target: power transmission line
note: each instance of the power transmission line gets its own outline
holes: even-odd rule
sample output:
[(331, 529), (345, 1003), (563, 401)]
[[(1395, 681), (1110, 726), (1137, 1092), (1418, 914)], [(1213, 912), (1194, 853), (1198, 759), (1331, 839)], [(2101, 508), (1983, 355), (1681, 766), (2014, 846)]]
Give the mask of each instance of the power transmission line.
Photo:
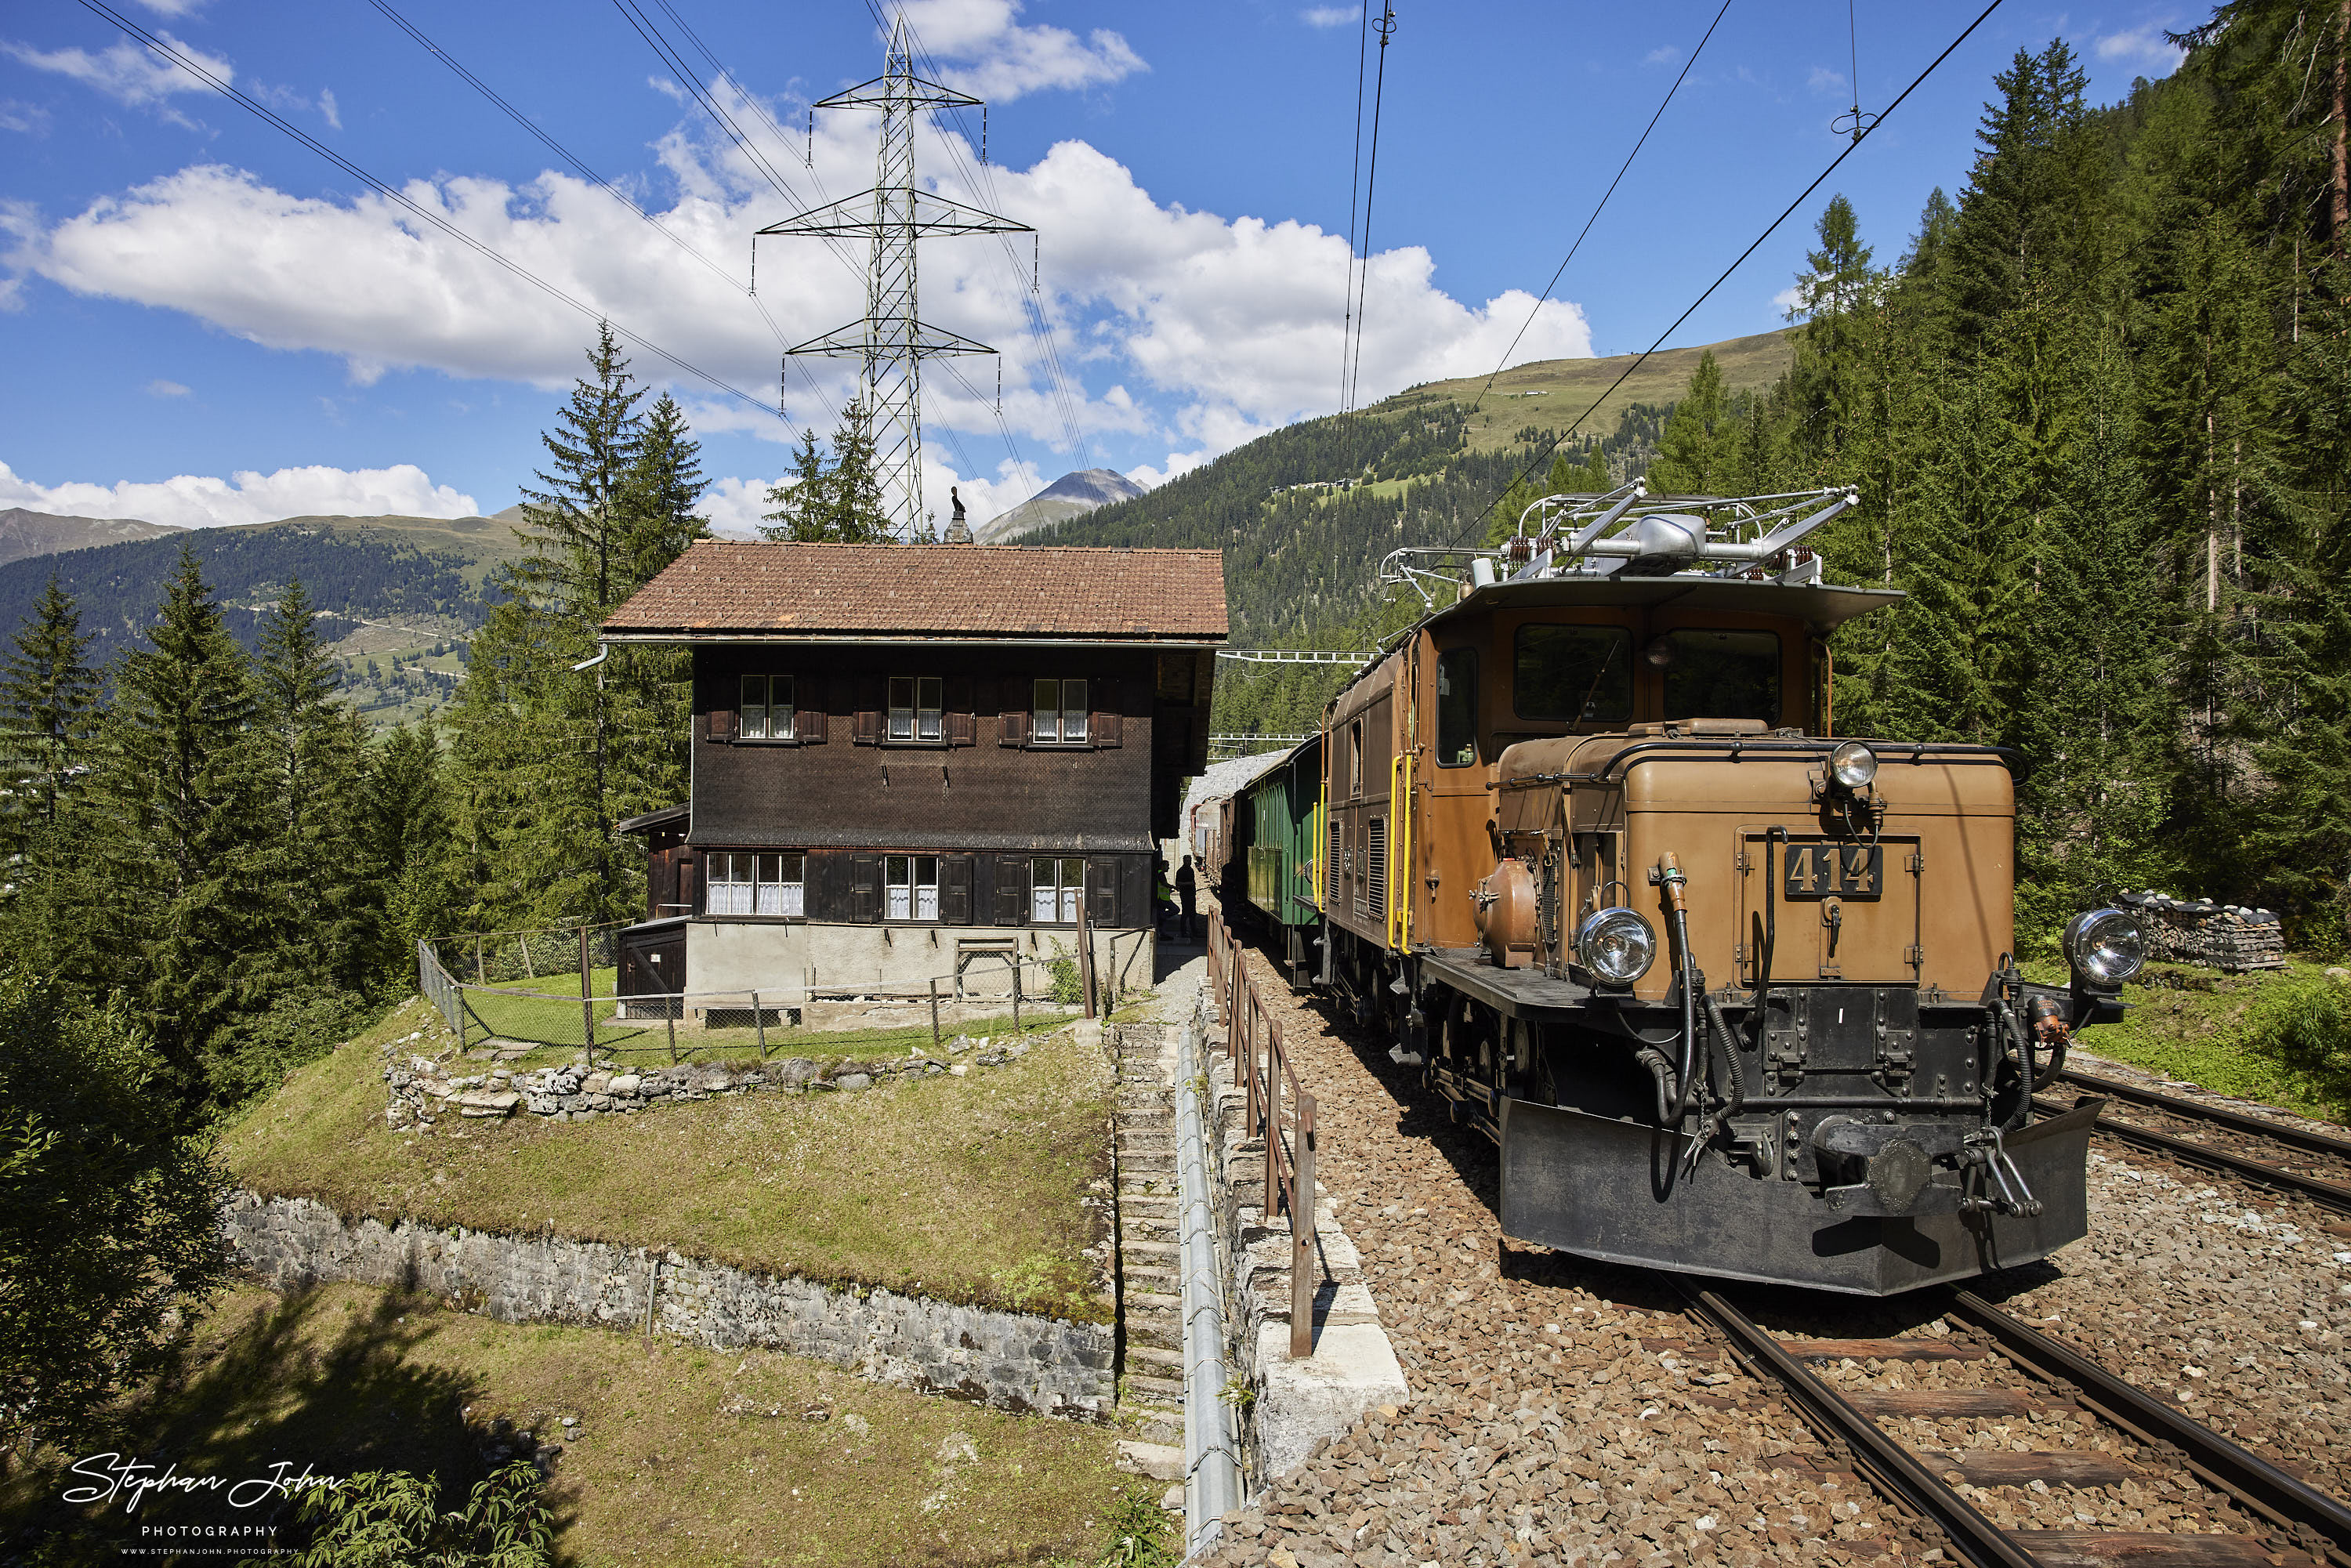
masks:
[(1643, 147), (1729, 7), (1731, 0), (1725, 1), (1657, 107), (1652, 118), (1572, 244), (1558, 268), (1472, 403), (1470, 412), (1475, 413), (1502, 371), (1508, 367), (1512, 353), (1551, 296), (1599, 216)]
[[(616, 334), (684, 371), (765, 413), (768, 404), (614, 320), (606, 312), (595, 309), (454, 225), (294, 125), (99, 0), (79, 0), (82, 5), (154, 52), (411, 214), (549, 296), (594, 319), (609, 323)], [(789, 427), (792, 423), (778, 412), (778, 418)]]
[(1611, 395), (1769, 238), (1901, 104), (1999, 8), (2003, 0), (1991, 0), (1991, 4), (1888, 104), (1868, 126), (1858, 131), (1850, 143), (1659, 335), (1565, 430), (1558, 432), (1486, 506), (1474, 514), (1471, 521), (1451, 542), (1456, 545), (1483, 525), (1493, 506), (1531, 474)]
[(1364, 83), (1368, 58), (1369, 0), (1364, 0), (1359, 33), (1359, 60), (1350, 181), (1350, 218), (1347, 234), (1348, 265), (1343, 297), (1343, 334), (1339, 391), (1340, 410), (1343, 413), (1347, 392), (1349, 350), (1353, 336), (1356, 227), (1361, 187), (1362, 125)]

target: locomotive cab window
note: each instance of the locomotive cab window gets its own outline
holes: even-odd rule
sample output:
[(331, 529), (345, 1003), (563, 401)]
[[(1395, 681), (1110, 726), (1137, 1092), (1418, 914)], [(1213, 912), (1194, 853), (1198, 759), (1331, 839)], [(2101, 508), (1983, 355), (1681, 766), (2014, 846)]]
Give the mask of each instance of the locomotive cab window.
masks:
[(1475, 647), (1460, 647), (1441, 652), (1437, 662), (1437, 761), (1440, 767), (1454, 768), (1469, 766), (1477, 761), (1478, 717), (1478, 660)]
[(1519, 628), (1514, 643), (1514, 710), (1520, 718), (1567, 723), (1619, 723), (1630, 720), (1633, 711), (1633, 675), (1629, 632), (1618, 628), (1534, 623)]
[(1771, 632), (1684, 630), (1668, 633), (1660, 641), (1667, 656), (1664, 664), (1664, 717), (1668, 720), (1699, 717), (1752, 719), (1777, 726), (1782, 713), (1782, 651), (1778, 635)]

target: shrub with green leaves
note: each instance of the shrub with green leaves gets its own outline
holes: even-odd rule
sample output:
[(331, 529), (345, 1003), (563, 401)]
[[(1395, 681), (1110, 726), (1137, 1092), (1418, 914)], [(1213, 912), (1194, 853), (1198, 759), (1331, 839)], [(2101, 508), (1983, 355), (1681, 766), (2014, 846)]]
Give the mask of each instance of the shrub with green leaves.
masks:
[(295, 1561), (299, 1568), (549, 1568), (553, 1561), (553, 1521), (540, 1496), (540, 1478), (532, 1463), (516, 1460), (475, 1485), (466, 1506), (458, 1511), (439, 1509), (439, 1485), (433, 1476), (397, 1471), (371, 1471), (353, 1475), (331, 1490), (322, 1488), (306, 1493), (298, 1510), (298, 1520), (315, 1532)]

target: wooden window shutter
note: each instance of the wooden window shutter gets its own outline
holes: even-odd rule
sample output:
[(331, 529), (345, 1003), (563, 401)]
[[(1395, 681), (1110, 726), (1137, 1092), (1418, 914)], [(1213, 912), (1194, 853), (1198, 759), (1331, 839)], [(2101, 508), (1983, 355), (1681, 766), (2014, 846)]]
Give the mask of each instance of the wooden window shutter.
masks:
[(795, 737), (802, 745), (821, 745), (828, 741), (828, 711), (821, 704), (821, 685), (814, 680), (805, 680), (806, 696), (818, 699), (820, 706), (798, 708), (794, 714)]
[(865, 924), (878, 923), (880, 916), (880, 862), (878, 855), (855, 855), (851, 858), (851, 922)]
[(939, 918), (943, 924), (971, 925), (974, 919), (975, 862), (972, 856), (947, 856), (941, 859), (939, 864)]
[(944, 696), (943, 735), (950, 747), (975, 745), (977, 735), (976, 683), (970, 676), (950, 676), (945, 681)]
[(713, 708), (708, 715), (708, 738), (713, 742), (731, 741), (736, 737), (737, 715), (737, 710)]
[(1005, 747), (1022, 747), (1029, 743), (1031, 716), (1030, 707), (1033, 681), (1027, 675), (1005, 675), (998, 680), (999, 744)]
[(1090, 716), (1090, 735), (1092, 745), (1099, 748), (1117, 748), (1123, 745), (1123, 710), (1121, 706), (1121, 683), (1115, 680), (1097, 680), (1092, 688), (1098, 699), (1106, 705), (1104, 708), (1092, 712)]
[(1085, 892), (1087, 917), (1091, 924), (1098, 925), (1114, 925), (1118, 924), (1117, 894), (1118, 862), (1113, 859), (1091, 858), (1085, 862)]
[(852, 740), (856, 745), (878, 745), (882, 737), (883, 712), (886, 702), (886, 689), (883, 677), (877, 675), (857, 677)]
[(1026, 856), (998, 856), (996, 882), (996, 924), (1002, 925), (1026, 925), (1029, 901), (1029, 861)]

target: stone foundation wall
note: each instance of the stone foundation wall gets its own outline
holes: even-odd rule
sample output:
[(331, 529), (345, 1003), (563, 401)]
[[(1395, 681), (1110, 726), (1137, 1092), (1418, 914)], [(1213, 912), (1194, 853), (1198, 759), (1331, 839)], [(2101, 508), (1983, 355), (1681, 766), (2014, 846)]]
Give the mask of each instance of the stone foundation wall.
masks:
[(1083, 1419), (1105, 1418), (1114, 1404), (1113, 1328), (950, 1304), (878, 1290), (862, 1291), (764, 1275), (664, 1251), (546, 1236), (517, 1237), (366, 1219), (351, 1224), (319, 1202), (240, 1193), (223, 1208), (223, 1228), (237, 1264), (279, 1290), (340, 1281), (420, 1291), (504, 1322), (558, 1322), (644, 1333), (650, 1299), (655, 1332), (721, 1350), (757, 1346), (824, 1361), (881, 1382), (1011, 1410)]

